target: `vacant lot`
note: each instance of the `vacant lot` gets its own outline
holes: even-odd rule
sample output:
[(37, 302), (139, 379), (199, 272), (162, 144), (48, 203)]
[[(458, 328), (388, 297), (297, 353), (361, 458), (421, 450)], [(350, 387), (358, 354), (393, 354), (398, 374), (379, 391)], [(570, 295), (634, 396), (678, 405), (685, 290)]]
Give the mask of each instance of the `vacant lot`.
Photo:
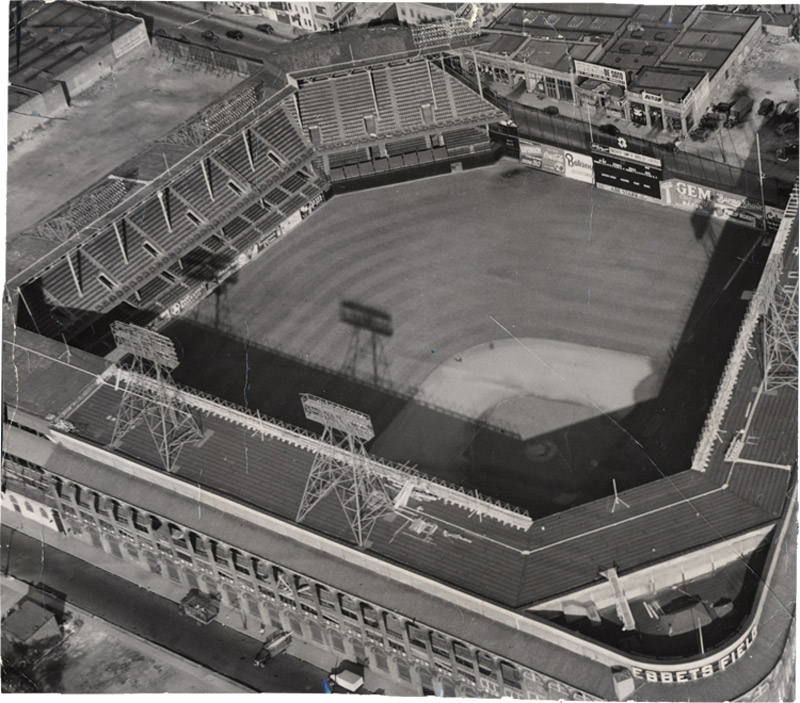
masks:
[(18, 233), (31, 226), (104, 176), (114, 168), (144, 149), (150, 142), (165, 134), (236, 85), (239, 79), (194, 70), (153, 55), (132, 62), (75, 98), (71, 107), (56, 119), (43, 120), (41, 127), (10, 146), (8, 153), (7, 196), (7, 273), (11, 276), (46, 253), (53, 245), (42, 240), (18, 237)]

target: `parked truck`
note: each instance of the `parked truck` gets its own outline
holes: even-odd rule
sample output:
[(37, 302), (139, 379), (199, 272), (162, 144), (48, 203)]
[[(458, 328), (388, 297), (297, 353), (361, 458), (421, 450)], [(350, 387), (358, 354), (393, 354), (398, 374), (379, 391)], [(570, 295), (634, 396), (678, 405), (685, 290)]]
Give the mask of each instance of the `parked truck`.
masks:
[(737, 125), (744, 121), (747, 116), (752, 110), (754, 104), (753, 99), (748, 96), (742, 96), (736, 100), (729, 110), (726, 123), (726, 127), (732, 127)]

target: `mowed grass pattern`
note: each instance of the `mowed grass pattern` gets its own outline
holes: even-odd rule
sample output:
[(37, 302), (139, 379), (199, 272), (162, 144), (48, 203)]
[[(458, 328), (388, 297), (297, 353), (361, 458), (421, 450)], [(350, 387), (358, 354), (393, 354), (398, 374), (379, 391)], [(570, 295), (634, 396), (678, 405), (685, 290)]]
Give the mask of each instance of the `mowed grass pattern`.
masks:
[[(679, 337), (707, 265), (706, 245), (695, 237), (690, 214), (594, 189), (589, 185), (518, 167), (514, 162), (504, 161), (489, 168), (336, 197), (240, 273), (237, 282), (228, 289), (222, 322), (258, 344), (277, 347), (336, 369), (343, 365), (352, 330), (338, 320), (340, 300), (353, 300), (387, 311), (394, 320), (394, 336), (385, 343), (392, 383), (416, 386), (443, 360), (474, 345), (508, 337), (493, 318), (515, 336), (547, 338), (650, 356), (658, 365), (666, 362), (670, 345)], [(191, 316), (213, 325), (216, 303), (212, 296), (200, 303)]]

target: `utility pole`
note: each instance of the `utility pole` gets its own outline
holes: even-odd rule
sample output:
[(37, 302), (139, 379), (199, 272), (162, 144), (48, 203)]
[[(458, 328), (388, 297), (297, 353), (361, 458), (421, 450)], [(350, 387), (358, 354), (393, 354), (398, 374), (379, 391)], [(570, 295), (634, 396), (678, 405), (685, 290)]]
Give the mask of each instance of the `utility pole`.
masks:
[(763, 175), (759, 135), (756, 130), (756, 140), (759, 177), (760, 192), (762, 209), (762, 225), (765, 236), (767, 233), (767, 217), (765, 201), (764, 186), (764, 175)]

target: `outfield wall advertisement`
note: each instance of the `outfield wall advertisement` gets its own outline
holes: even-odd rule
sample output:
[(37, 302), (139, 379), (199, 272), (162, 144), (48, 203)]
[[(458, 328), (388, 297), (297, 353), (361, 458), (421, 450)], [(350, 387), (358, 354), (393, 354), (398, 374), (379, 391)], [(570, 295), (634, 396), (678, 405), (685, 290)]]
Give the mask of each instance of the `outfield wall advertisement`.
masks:
[(569, 178), (588, 183), (593, 183), (594, 179), (593, 172), (593, 164), (591, 156), (571, 151), (564, 151), (565, 170), (564, 175)]
[(593, 172), (591, 156), (524, 139), (519, 139), (520, 163), (557, 175), (561, 175), (576, 180), (589, 183), (593, 183)]
[[(700, 186), (678, 179), (669, 179), (661, 182), (661, 190), (662, 200), (665, 205), (691, 212), (704, 212), (716, 219), (735, 222), (759, 230), (763, 229), (764, 210), (760, 202), (713, 188)], [(783, 214), (783, 210), (770, 206), (766, 206), (767, 230), (774, 234), (777, 230)]]

